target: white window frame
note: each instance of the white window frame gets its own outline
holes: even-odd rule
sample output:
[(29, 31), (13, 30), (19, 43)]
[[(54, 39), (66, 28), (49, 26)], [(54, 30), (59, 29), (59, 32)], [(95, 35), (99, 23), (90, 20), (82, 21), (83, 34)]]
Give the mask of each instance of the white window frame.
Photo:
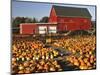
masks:
[[(39, 26), (38, 30), (39, 29), (39, 34), (45, 34), (46, 33), (47, 29), (47, 26)], [(43, 27), (43, 29), (40, 29), (41, 28)], [(46, 30), (46, 31), (44, 30), (45, 28)]]
[[(57, 31), (57, 26), (49, 26), (49, 33), (56, 33)], [(53, 27), (54, 29), (52, 29)], [(54, 27), (55, 27), (56, 28), (54, 28)]]

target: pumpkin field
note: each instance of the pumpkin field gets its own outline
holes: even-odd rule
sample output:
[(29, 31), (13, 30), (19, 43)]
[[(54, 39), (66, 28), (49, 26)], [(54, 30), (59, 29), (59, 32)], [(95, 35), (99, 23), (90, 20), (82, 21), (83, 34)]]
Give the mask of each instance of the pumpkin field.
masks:
[[(45, 43), (38, 39), (32, 38), (26, 37), (28, 38), (23, 37), (19, 38), (14, 38), (12, 41), (12, 73), (15, 74), (33, 73), (55, 72), (66, 71), (83, 70), (87, 70), (96, 69), (96, 36), (94, 35), (76, 35), (72, 36), (67, 36), (59, 38), (58, 39), (52, 38), (52, 43), (48, 44)], [(42, 39), (41, 37), (40, 39)]]

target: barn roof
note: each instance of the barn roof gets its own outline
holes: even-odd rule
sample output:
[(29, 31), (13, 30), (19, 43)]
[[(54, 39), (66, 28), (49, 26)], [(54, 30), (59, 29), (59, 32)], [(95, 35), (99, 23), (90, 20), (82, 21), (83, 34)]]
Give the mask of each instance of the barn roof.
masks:
[(80, 8), (72, 7), (58, 6), (53, 5), (53, 7), (55, 10), (57, 16), (66, 17), (66, 16), (69, 17), (78, 17), (87, 18), (91, 18), (91, 16), (88, 10), (86, 9), (88, 8)]

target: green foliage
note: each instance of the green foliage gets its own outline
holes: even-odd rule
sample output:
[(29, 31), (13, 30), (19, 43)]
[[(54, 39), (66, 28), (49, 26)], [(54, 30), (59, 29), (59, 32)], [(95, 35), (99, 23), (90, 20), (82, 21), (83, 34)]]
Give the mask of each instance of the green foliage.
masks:
[(48, 21), (48, 17), (44, 16), (46, 17), (43, 17), (40, 21), (40, 22), (45, 23), (49, 22)]
[(33, 18), (32, 23), (37, 23), (39, 21), (35, 18)]
[(32, 23), (32, 19), (30, 18), (26, 18), (25, 21), (25, 23)]
[(13, 19), (12, 26), (15, 27), (19, 27), (20, 22), (21, 23), (25, 23), (25, 18), (23, 17), (15, 17), (17, 18)]
[(15, 17), (17, 18), (13, 18), (12, 25), (12, 27), (20, 27), (18, 26), (22, 23), (35, 23), (39, 21), (35, 18), (31, 19), (33, 18), (23, 17)]

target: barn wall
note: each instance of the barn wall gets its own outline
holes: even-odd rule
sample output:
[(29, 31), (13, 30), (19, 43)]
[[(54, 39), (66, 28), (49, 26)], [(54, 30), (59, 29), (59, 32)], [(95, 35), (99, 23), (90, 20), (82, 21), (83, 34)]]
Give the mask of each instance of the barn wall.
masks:
[(72, 30), (70, 31), (79, 30), (87, 30), (91, 28), (91, 20), (86, 18), (81, 18), (75, 17), (77, 18), (62, 17), (58, 17), (57, 20), (58, 23), (56, 24), (52, 24), (54, 23), (48, 24), (49, 23), (45, 24), (33, 24), (35, 23), (31, 24), (21, 24), (20, 27), (20, 33), (23, 34), (32, 34), (39, 33), (38, 26), (46, 26), (47, 28), (47, 30), (49, 30), (49, 26), (57, 26), (57, 32), (62, 31), (67, 31)]
[(50, 13), (49, 20), (50, 23), (54, 23), (57, 22), (57, 17), (54, 9), (53, 7)]
[(36, 32), (37, 26), (36, 24), (30, 24), (32, 25), (28, 24), (23, 24), (21, 25), (20, 26), (20, 30), (21, 28), (20, 33), (23, 34), (34, 34)]
[(71, 31), (75, 30), (79, 30), (80, 29), (80, 25), (79, 25), (76, 23), (59, 23), (58, 26), (58, 31), (67, 31), (71, 30)]
[[(58, 27), (58, 31), (71, 30), (86, 30), (91, 28), (91, 20), (87, 18), (83, 18), (75, 17), (76, 18), (68, 17), (58, 17), (57, 20), (58, 24), (59, 22)], [(67, 24), (67, 28), (66, 30), (66, 26)]]
[(21, 24), (20, 27), (20, 34), (34, 34), (39, 33), (39, 26), (46, 26), (47, 27), (47, 31), (49, 31), (49, 27), (54, 27), (58, 25), (56, 24), (36, 24), (32, 23), (34, 24)]
[(92, 23), (90, 19), (87, 19), (87, 22), (85, 24), (84, 22), (82, 26), (81, 24), (81, 29), (84, 30), (86, 30), (91, 29), (92, 25)]

